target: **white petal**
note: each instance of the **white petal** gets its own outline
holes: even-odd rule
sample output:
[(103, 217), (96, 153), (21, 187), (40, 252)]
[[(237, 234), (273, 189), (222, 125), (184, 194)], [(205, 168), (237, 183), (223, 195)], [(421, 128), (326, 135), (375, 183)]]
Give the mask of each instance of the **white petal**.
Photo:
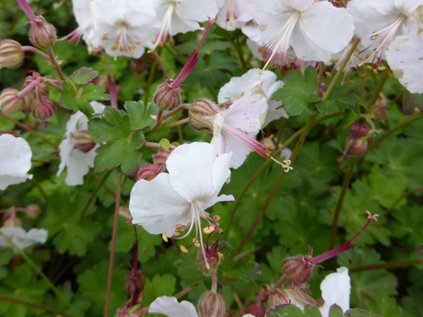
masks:
[(230, 167), (236, 169), (240, 167), (244, 162), (252, 150), (235, 136), (231, 135), (224, 131), (220, 131), (222, 132), (214, 135), (211, 141), (211, 145), (215, 147), (218, 153), (231, 153)]
[(335, 53), (339, 52), (346, 47), (352, 38), (354, 30), (354, 24), (351, 14), (346, 9), (333, 7), (333, 5), (325, 1), (315, 3), (306, 10), (303, 13), (300, 24), (304, 33), (317, 45), (322, 49), (331, 53)]
[[(32, 229), (27, 232), (20, 227), (2, 227), (0, 229), (1, 233), (7, 237), (15, 243), (20, 249), (24, 249), (36, 244), (40, 243), (41, 244), (46, 242), (48, 234), (48, 231), (44, 229)], [(0, 247), (11, 247), (9, 243), (0, 234)]]
[(83, 180), (84, 176), (88, 173), (89, 169), (94, 166), (94, 164), (96, 153), (96, 148), (95, 148), (86, 153), (82, 152), (77, 149), (72, 149), (69, 156), (68, 156), (66, 164), (67, 168), (67, 173), (65, 183), (70, 186), (81, 185), (83, 184)]
[(329, 314), (330, 307), (335, 304), (339, 306), (345, 313), (350, 307), (350, 293), (351, 289), (350, 278), (348, 274), (348, 270), (345, 266), (340, 268), (338, 268), (336, 273), (332, 273), (326, 276), (322, 282), (320, 286), (322, 293), (322, 297), (324, 301), (324, 305), (320, 309), (323, 317), (328, 316)]
[(27, 174), (27, 173), (31, 167), (31, 162), (32, 152), (30, 147), (26, 140), (22, 138), (13, 136), (9, 134), (0, 135), (0, 190), (5, 190), (9, 185), (16, 184), (23, 182), (27, 179), (31, 179), (32, 175)]
[(200, 142), (195, 142), (190, 144), (184, 144), (173, 150), (166, 161), (166, 165), (170, 175), (170, 182), (175, 191), (187, 201), (192, 202), (199, 198), (207, 199), (207, 197), (211, 197), (215, 191), (213, 186), (211, 173), (214, 162), (217, 157), (217, 153), (213, 147), (208, 143)]
[(200, 6), (197, 0), (183, 0), (177, 2), (176, 10), (179, 16), (184, 19), (196, 21), (201, 22), (207, 21), (209, 17), (214, 18), (218, 11), (216, 0), (202, 0)]
[(191, 220), (190, 204), (179, 195), (170, 184), (169, 179), (169, 174), (165, 173), (161, 173), (151, 181), (141, 180), (135, 184), (131, 191), (129, 205), (129, 209), (133, 218), (132, 223), (139, 224), (145, 228), (149, 233), (154, 234), (166, 233), (167, 236), (172, 236), (178, 224), (186, 225)]
[(193, 304), (187, 301), (183, 301), (179, 303), (175, 297), (162, 296), (155, 299), (150, 305), (149, 309), (149, 313), (156, 313), (163, 314), (169, 317), (198, 317), (198, 315)]
[(408, 36), (401, 36), (396, 38), (389, 47), (386, 53), (387, 60), (389, 65), (400, 82), (412, 93), (423, 93), (423, 81), (422, 77), (423, 63), (423, 39), (415, 34), (411, 34)]

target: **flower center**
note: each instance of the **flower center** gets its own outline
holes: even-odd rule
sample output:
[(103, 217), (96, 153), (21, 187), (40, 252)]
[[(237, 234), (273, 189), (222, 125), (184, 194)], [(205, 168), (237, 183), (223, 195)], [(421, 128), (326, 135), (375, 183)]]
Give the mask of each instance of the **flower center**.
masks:
[(113, 50), (121, 52), (128, 52), (132, 53), (141, 42), (137, 36), (136, 35), (132, 35), (130, 31), (130, 27), (127, 22), (123, 20), (118, 20), (115, 25), (117, 32), (118, 35), (116, 39), (112, 48)]

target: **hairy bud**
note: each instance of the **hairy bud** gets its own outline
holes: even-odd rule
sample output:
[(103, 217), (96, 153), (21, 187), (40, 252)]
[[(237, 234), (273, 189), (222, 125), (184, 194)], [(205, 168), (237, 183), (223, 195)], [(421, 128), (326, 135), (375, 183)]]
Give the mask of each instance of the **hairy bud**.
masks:
[(189, 112), (189, 119), (192, 126), (197, 129), (208, 129), (213, 131), (213, 124), (215, 115), (218, 113), (219, 109), (217, 105), (212, 101), (204, 98), (201, 98), (194, 101), (191, 106)]
[(370, 110), (373, 115), (373, 119), (378, 120), (385, 120), (387, 117), (388, 102), (386, 98), (382, 96), (383, 97), (379, 98), (377, 102), (372, 106)]
[(348, 138), (345, 143), (345, 155), (347, 156), (356, 157), (360, 157), (364, 155), (367, 151), (368, 147), (368, 141), (367, 137), (363, 137), (358, 139)]
[(8, 114), (16, 113), (22, 109), (24, 105), (24, 101), (18, 96), (19, 92), (18, 90), (11, 88), (6, 88), (1, 92), (0, 97), (0, 108), (1, 112)]
[(56, 108), (50, 99), (45, 97), (42, 97), (40, 102), (33, 107), (32, 109), (32, 113), (35, 118), (39, 119), (44, 120), (50, 117), (55, 113), (56, 109)]
[(95, 146), (96, 145), (92, 139), (92, 138), (88, 132), (89, 131), (80, 131), (73, 134), (72, 137), (74, 145), (74, 148), (79, 150), (84, 153), (87, 153), (92, 150)]
[(274, 308), (279, 306), (287, 304), (292, 304), (302, 309), (308, 305), (316, 306), (320, 306), (321, 303), (317, 301), (310, 296), (306, 294), (303, 290), (297, 287), (282, 289), (276, 288), (271, 288), (269, 291), (269, 295), (268, 300), (269, 308)]
[(166, 165), (162, 164), (144, 164), (141, 168), (137, 170), (136, 174), (136, 178), (139, 180), (143, 179), (149, 181), (153, 179), (159, 174), (164, 171)]
[(350, 132), (352, 138), (354, 139), (358, 139), (362, 137), (367, 135), (369, 131), (369, 128), (367, 122), (364, 120), (366, 119), (360, 119), (354, 123), (351, 127)]
[(15, 69), (22, 65), (24, 58), (24, 53), (21, 44), (13, 40), (5, 40), (0, 42), (0, 69), (4, 67), (11, 69)]
[(51, 48), (55, 42), (57, 37), (56, 32), (56, 28), (51, 24), (46, 21), (42, 16), (39, 16), (31, 22), (31, 26), (29, 32), (29, 38), (32, 44), (41, 49), (45, 50)]
[(271, 308), (276, 307), (282, 305), (289, 304), (291, 303), (290, 299), (289, 294), (285, 289), (275, 288), (271, 288), (268, 292), (268, 302), (269, 308)]
[(200, 317), (225, 317), (227, 314), (226, 302), (221, 295), (215, 292), (210, 291), (203, 294), (200, 298), (198, 302), (198, 309)]
[(287, 280), (296, 284), (302, 284), (310, 279), (313, 266), (310, 262), (311, 257), (305, 256), (295, 256), (287, 258), (283, 261), (282, 266), (282, 270)]
[(158, 106), (162, 110), (172, 110), (181, 103), (181, 92), (180, 88), (174, 88), (172, 84), (172, 80), (169, 79), (164, 82), (158, 86), (154, 95), (154, 101)]

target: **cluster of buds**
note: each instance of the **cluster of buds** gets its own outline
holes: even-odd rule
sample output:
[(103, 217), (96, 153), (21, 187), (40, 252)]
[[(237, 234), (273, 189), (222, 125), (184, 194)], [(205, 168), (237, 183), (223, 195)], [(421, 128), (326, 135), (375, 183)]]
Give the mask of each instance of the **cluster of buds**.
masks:
[(201, 296), (198, 302), (198, 311), (200, 317), (227, 317), (227, 306), (225, 301), (223, 297), (218, 293), (214, 291), (208, 291)]
[(369, 128), (368, 124), (364, 118), (361, 118), (353, 124), (350, 130), (350, 137), (346, 138), (345, 145), (344, 156), (359, 157), (363, 156), (367, 151), (369, 143), (370, 134), (369, 133)]
[(25, 55), (23, 50), (21, 44), (13, 40), (4, 40), (0, 42), (0, 69), (3, 68), (15, 69), (21, 66), (24, 60)]
[(143, 179), (149, 181), (155, 178), (159, 174), (163, 172), (166, 168), (166, 161), (174, 147), (175, 146), (171, 146), (167, 149), (161, 148), (157, 153), (153, 155), (153, 163), (149, 163), (145, 164), (139, 169), (138, 169), (136, 173), (136, 177), (138, 180)]

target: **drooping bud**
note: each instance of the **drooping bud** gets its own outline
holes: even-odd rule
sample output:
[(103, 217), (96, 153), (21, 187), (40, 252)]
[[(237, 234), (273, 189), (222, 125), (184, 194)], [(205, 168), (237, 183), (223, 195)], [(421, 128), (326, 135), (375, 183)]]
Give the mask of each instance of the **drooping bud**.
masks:
[(367, 151), (368, 147), (368, 141), (367, 137), (361, 137), (363, 138), (355, 139), (351, 138), (347, 138), (345, 144), (345, 150), (344, 155), (347, 156), (356, 157), (360, 157), (364, 155)]
[(139, 180), (143, 179), (149, 181), (153, 179), (159, 174), (164, 171), (165, 167), (165, 165), (161, 164), (144, 164), (141, 168), (137, 170), (136, 174), (136, 178)]
[(88, 153), (90, 151), (94, 148), (96, 144), (94, 142), (88, 131), (79, 131), (73, 134), (72, 133), (72, 138), (74, 146), (74, 148), (79, 150), (84, 153)]
[(363, 118), (358, 120), (351, 126), (350, 133), (352, 138), (354, 139), (358, 139), (367, 135), (369, 131), (369, 127), (366, 121)]
[(198, 309), (200, 317), (226, 317), (227, 311), (226, 303), (223, 297), (219, 294), (215, 292), (210, 291), (203, 294), (200, 298), (198, 302)]
[(268, 302), (269, 308), (273, 308), (281, 305), (290, 304), (290, 298), (288, 293), (285, 289), (275, 288), (273, 288), (273, 287), (269, 289), (268, 294)]
[(192, 126), (197, 129), (207, 129), (213, 131), (213, 126), (215, 116), (219, 111), (218, 106), (212, 101), (205, 98), (201, 98), (194, 101), (191, 106), (189, 110), (189, 119)]
[(24, 95), (21, 99), (22, 99), (23, 103), (22, 111), (25, 113), (30, 113), (35, 105), (37, 101), (36, 100), (36, 95), (34, 91), (30, 91)]
[(310, 263), (311, 257), (309, 256), (294, 256), (288, 258), (283, 261), (282, 266), (282, 270), (287, 280), (296, 284), (302, 284), (306, 282), (311, 277), (311, 273), (313, 268), (312, 264)]
[(6, 88), (1, 92), (0, 97), (0, 109), (2, 113), (9, 114), (16, 113), (22, 109), (24, 105), (24, 103), (23, 99), (19, 98), (19, 91), (15, 89), (11, 88)]
[(46, 97), (42, 97), (39, 99), (41, 99), (39, 103), (33, 106), (32, 113), (34, 117), (39, 119), (44, 120), (50, 117), (55, 113), (56, 109), (56, 108), (50, 99)]
[(372, 106), (370, 110), (373, 115), (373, 119), (378, 120), (385, 120), (387, 117), (388, 102), (386, 98), (383, 96), (381, 96), (376, 103)]
[(173, 80), (168, 79), (158, 86), (154, 95), (154, 101), (161, 110), (172, 110), (181, 103), (181, 91), (179, 87), (173, 87)]
[(22, 49), (21, 44), (13, 40), (4, 40), (0, 42), (0, 69), (4, 67), (11, 69), (15, 69), (22, 65), (25, 55)]
[(32, 218), (36, 218), (40, 213), (40, 207), (36, 204), (30, 204), (25, 208), (25, 212), (28, 217)]
[(41, 16), (37, 16), (35, 19), (30, 22), (31, 26), (29, 32), (29, 38), (32, 44), (41, 49), (45, 50), (51, 48), (54, 44), (57, 38), (56, 29), (53, 25), (49, 23)]

